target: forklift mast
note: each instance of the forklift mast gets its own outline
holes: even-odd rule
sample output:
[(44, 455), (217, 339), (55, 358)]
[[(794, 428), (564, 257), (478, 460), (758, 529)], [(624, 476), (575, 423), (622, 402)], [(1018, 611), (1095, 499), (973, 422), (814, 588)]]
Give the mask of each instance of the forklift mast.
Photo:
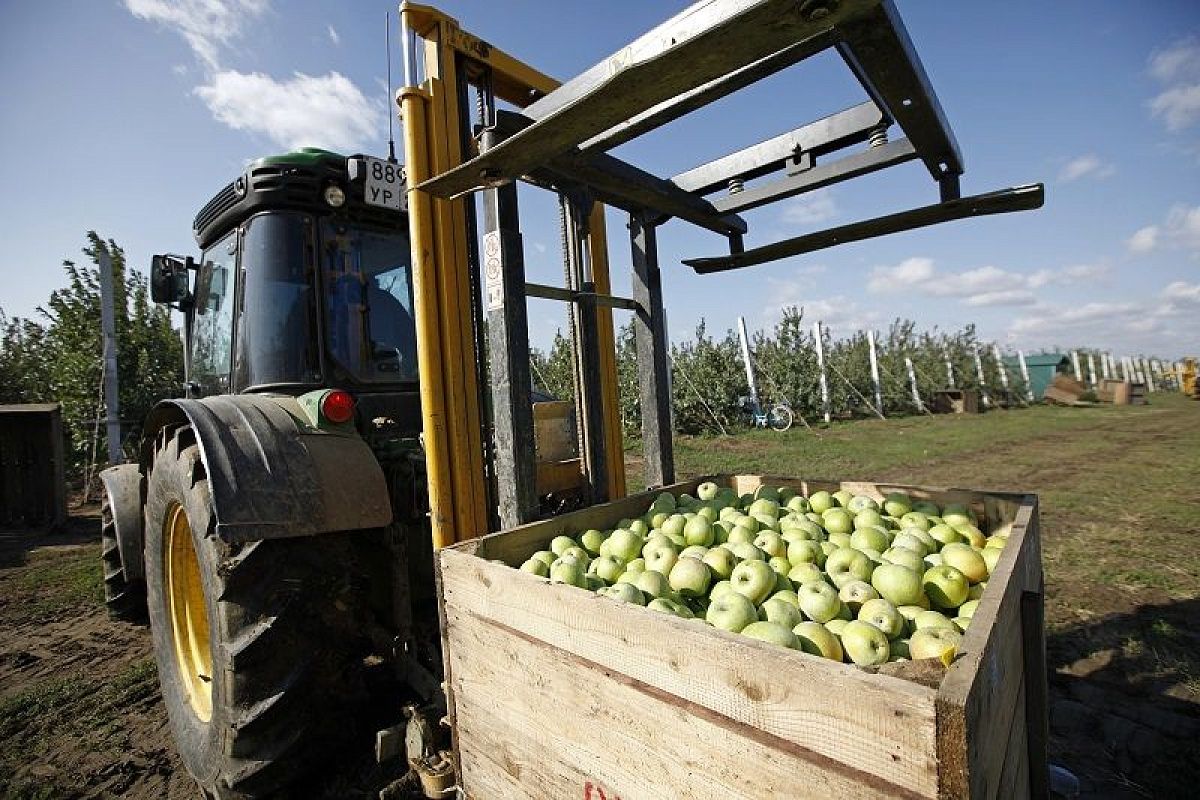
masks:
[[(591, 502), (617, 497), (625, 488), (617, 410), (611, 308), (634, 311), (646, 487), (674, 480), (667, 353), (656, 229), (673, 217), (726, 237), (728, 253), (683, 260), (699, 274), (744, 268), (833, 246), (959, 219), (1041, 207), (1045, 189), (1039, 183), (966, 197), (961, 194), (962, 154), (892, 0), (701, 0), (562, 85), (461, 29), (454, 20), (429, 7), (406, 2), (400, 6), (405, 76), (398, 98), (404, 129), (423, 405), (435, 547), (489, 531), (480, 432), (481, 406), (491, 400), (496, 454), (491, 466), (502, 526), (528, 522), (535, 513), (525, 300), (530, 295), (570, 302), (583, 473)], [(835, 50), (866, 93), (867, 101), (668, 178), (645, 171), (609, 154), (609, 150), (828, 49)], [(936, 185), (937, 202), (746, 249), (747, 223), (740, 213), (911, 161), (920, 161)], [(567, 286), (559, 288), (525, 282), (515, 183), (520, 180), (557, 193), (563, 213)], [(601, 203), (629, 212), (634, 297), (610, 296)], [(479, 322), (486, 318), (492, 394), (481, 401)], [(470, 195), (481, 191), (485, 210), (481, 254)], [(470, 88), (478, 92), (478, 115), (468, 110)], [(486, 273), (486, 292), (477, 292), (480, 273)]]

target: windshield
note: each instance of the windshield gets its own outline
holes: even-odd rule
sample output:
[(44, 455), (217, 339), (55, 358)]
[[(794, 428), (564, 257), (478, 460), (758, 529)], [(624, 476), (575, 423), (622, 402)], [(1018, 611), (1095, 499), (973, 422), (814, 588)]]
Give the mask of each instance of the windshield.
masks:
[(198, 385), (200, 392), (205, 395), (225, 393), (229, 390), (230, 362), (232, 350), (234, 271), (236, 263), (236, 231), (224, 238), (203, 254), (196, 281), (195, 316), (192, 329), (190, 369), (189, 379)]
[(328, 342), (333, 358), (354, 376), (362, 381), (415, 381), (417, 377), (416, 349), (408, 238), (402, 233), (385, 233), (353, 227), (326, 219), (321, 222), (322, 255)]

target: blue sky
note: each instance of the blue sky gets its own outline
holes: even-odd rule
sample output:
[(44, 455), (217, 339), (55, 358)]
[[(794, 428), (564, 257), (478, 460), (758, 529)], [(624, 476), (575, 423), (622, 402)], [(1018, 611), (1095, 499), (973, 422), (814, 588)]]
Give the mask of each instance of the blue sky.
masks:
[[(1042, 211), (942, 225), (719, 276), (698, 277), (677, 263), (680, 258), (721, 253), (723, 240), (675, 221), (659, 232), (672, 337), (686, 337), (701, 317), (722, 331), (742, 313), (753, 327), (769, 326), (785, 305), (800, 305), (840, 336), (903, 315), (926, 327), (977, 324), (983, 336), (1010, 347), (1090, 346), (1169, 357), (1200, 350), (1200, 7), (1195, 1), (938, 3), (899, 0), (898, 5), (964, 152), (967, 194), (1040, 180), (1047, 183), (1047, 205)], [(156, 252), (193, 252), (189, 221), (200, 206), (252, 158), (303, 144), (382, 154), (388, 105), (384, 83), (383, 21), (394, 2), (318, 0), (48, 0), (0, 4), (0, 144), (6, 156), (7, 190), (0, 197), (0, 227), (8, 249), (0, 274), (0, 306), (10, 315), (30, 314), (62, 280), (60, 261), (77, 257), (87, 228), (118, 240), (138, 267)], [(618, 155), (667, 176), (861, 101), (861, 92), (835, 57), (822, 56), (617, 150)], [(446, 0), (441, 6), (467, 29), (560, 79), (579, 73), (686, 5), (681, 2), (612, 0), (608, 3)], [(935, 188), (921, 167), (908, 165), (750, 214), (752, 245), (935, 200)], [(559, 282), (557, 215), (550, 197), (532, 189), (521, 192), (530, 279)], [(628, 292), (628, 247), (622, 215), (609, 213), (610, 260), (617, 292)], [(543, 344), (564, 321), (561, 308), (548, 301), (531, 302), (531, 335)]]

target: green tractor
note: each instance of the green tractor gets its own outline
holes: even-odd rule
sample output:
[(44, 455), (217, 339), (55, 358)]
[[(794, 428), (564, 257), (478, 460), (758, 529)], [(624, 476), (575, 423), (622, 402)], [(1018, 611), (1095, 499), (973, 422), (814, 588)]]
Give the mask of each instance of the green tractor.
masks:
[(410, 719), (441, 718), (441, 662), (425, 484), (407, 217), (400, 167), (391, 161), (307, 149), (254, 162), (199, 211), (193, 226), (202, 257), (155, 256), (152, 266), (152, 298), (182, 312), (186, 321), (186, 397), (164, 401), (147, 417), (139, 461), (106, 470), (102, 536), (106, 601), (113, 617), (149, 619), (163, 696), (182, 761), (208, 795), (223, 798), (267, 795), (296, 780), (331, 736), (343, 737), (377, 671), (395, 688), (379, 724), (396, 724), (406, 703)]

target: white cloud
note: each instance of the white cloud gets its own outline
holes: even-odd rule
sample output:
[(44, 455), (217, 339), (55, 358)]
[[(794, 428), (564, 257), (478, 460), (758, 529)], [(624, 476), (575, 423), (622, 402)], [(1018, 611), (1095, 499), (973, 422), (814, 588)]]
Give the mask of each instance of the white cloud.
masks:
[(1147, 253), (1159, 247), (1168, 247), (1200, 255), (1200, 205), (1190, 207), (1185, 204), (1175, 204), (1169, 211), (1164, 221), (1159, 224), (1145, 226), (1134, 233), (1127, 241), (1128, 248), (1135, 253)]
[(1156, 225), (1151, 225), (1138, 229), (1127, 241), (1127, 245), (1130, 250), (1135, 253), (1144, 253), (1152, 251), (1157, 245), (1159, 230)]
[(209, 83), (194, 90), (218, 120), (234, 129), (265, 135), (275, 143), (284, 147), (315, 146), (344, 151), (358, 151), (368, 140), (379, 136), (386, 121), (380, 104), (371, 101), (348, 79), (335, 71), (320, 77), (296, 72), (290, 80), (279, 81), (265, 74), (222, 71), (215, 74)]
[(1071, 284), (1102, 276), (1107, 270), (1100, 265), (1079, 264), (1056, 270), (1044, 269), (1031, 273), (1018, 273), (989, 265), (960, 272), (941, 272), (936, 269), (932, 259), (918, 257), (907, 259), (894, 266), (876, 266), (869, 275), (867, 287), (871, 293), (890, 293), (909, 292), (939, 297), (960, 297), (968, 307), (1032, 304), (1037, 300), (1032, 290), (1051, 284)]
[(1153, 116), (1162, 118), (1169, 131), (1176, 132), (1189, 127), (1200, 119), (1200, 40), (1193, 36), (1152, 54), (1149, 61), (1149, 70), (1151, 75), (1167, 86), (1148, 103)]
[(1059, 181), (1063, 183), (1071, 182), (1089, 176), (1096, 178), (1106, 178), (1112, 176), (1115, 172), (1115, 168), (1112, 164), (1104, 162), (1097, 156), (1093, 154), (1087, 154), (1073, 159), (1066, 164), (1059, 173)]
[(179, 76), (186, 76), (189, 71), (188, 67), (184, 64), (176, 64), (171, 67), (173, 73)]
[(335, 46), (340, 45), (340, 37), (337, 31), (332, 25), (328, 25), (327, 30), (328, 35), (331, 41)]
[(1200, 305), (1200, 284), (1190, 284), (1183, 281), (1176, 281), (1166, 286), (1161, 295), (1168, 300), (1177, 303)]
[(126, 9), (136, 17), (166, 26), (183, 37), (190, 47), (209, 69), (217, 69), (219, 64), (219, 49), (240, 36), (245, 23), (262, 14), (269, 7), (269, 0), (125, 0)]
[(800, 225), (806, 225), (819, 223), (832, 219), (839, 213), (832, 194), (826, 189), (819, 189), (794, 199), (783, 207), (782, 220), (786, 223)]

